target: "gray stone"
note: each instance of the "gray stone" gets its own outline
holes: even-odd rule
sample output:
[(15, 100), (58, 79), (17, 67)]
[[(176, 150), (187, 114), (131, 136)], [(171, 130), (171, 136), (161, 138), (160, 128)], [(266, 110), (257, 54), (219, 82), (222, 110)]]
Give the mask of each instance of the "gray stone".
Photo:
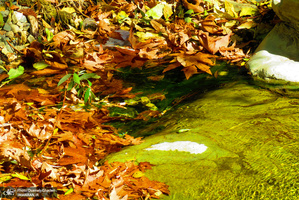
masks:
[[(298, 12), (299, 6), (299, 1), (295, 0), (273, 0), (273, 9), (283, 21), (276, 25), (270, 33), (266, 37), (258, 47), (248, 63), (248, 66), (254, 78), (263, 85), (272, 89), (288, 89), (293, 88), (293, 90), (299, 90), (299, 16)], [(299, 96), (295, 93), (292, 93), (292, 95)]]
[(6, 11), (1, 11), (1, 15), (2, 14), (4, 18), (8, 17), (9, 13), (9, 10), (4, 10)]
[(7, 23), (5, 23), (3, 29), (3, 30), (7, 31), (11, 31), (11, 26)]

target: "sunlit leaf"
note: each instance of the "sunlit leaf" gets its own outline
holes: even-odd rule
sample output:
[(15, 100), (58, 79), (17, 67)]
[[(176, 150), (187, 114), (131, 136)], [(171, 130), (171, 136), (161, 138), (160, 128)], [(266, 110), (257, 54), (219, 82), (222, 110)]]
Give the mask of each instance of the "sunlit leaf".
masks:
[(154, 33), (148, 32), (137, 32), (136, 35), (137, 36), (139, 37), (139, 41), (143, 42), (151, 38), (156, 38), (160, 37), (159, 35)]
[(59, 11), (63, 11), (68, 13), (71, 14), (77, 11), (75, 9), (74, 7), (65, 7), (63, 8)]
[(130, 16), (124, 11), (121, 11), (117, 14), (116, 18), (119, 24), (120, 22), (120, 24), (125, 20)]
[(47, 36), (47, 40), (48, 42), (52, 40), (54, 36), (52, 32), (47, 28), (45, 28), (45, 31)]
[(168, 21), (170, 17), (173, 13), (172, 9), (172, 5), (170, 4), (165, 4), (163, 11), (163, 14), (166, 21)]
[(155, 6), (146, 12), (146, 16), (154, 19), (160, 19), (163, 15), (163, 9), (165, 5), (163, 4), (159, 4)]
[(225, 9), (228, 14), (233, 17), (238, 17), (238, 15), (235, 11), (234, 7), (232, 3), (226, 0), (225, 1)]
[(73, 78), (74, 82), (80, 85), (80, 79), (78, 75), (79, 74), (74, 73), (73, 76)]
[(65, 195), (71, 194), (74, 190), (74, 188), (71, 188), (67, 190), (64, 194)]
[(245, 7), (242, 7), (240, 14), (240, 16), (252, 16), (257, 13), (258, 10), (256, 8), (247, 6), (243, 6)]
[(13, 177), (9, 174), (2, 174), (0, 178), (0, 183), (6, 182), (7, 181), (11, 179)]
[(13, 68), (9, 70), (8, 75), (9, 75), (8, 79), (11, 80), (18, 77), (24, 73), (24, 68), (23, 66), (19, 66), (17, 69), (13, 69)]
[(35, 69), (40, 70), (44, 69), (50, 65), (44, 62), (36, 62), (38, 63), (34, 63), (33, 66)]
[(16, 174), (11, 174), (12, 177), (14, 177), (18, 178), (22, 180), (31, 180), (25, 176), (21, 174), (15, 173)]

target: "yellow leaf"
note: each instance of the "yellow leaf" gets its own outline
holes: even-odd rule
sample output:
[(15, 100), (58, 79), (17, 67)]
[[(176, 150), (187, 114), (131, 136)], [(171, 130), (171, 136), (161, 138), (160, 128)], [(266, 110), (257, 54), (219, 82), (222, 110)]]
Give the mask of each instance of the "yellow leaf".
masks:
[(71, 14), (75, 12), (75, 9), (72, 7), (65, 7), (60, 10), (68, 13)]
[(242, 24), (237, 27), (239, 29), (250, 29), (256, 26), (257, 24), (254, 22), (252, 21), (248, 21)]
[(245, 6), (247, 7), (242, 7), (240, 14), (240, 18), (242, 16), (251, 16), (255, 14), (258, 10), (256, 8)]
[(235, 12), (233, 4), (226, 0), (225, 1), (225, 9), (228, 14), (233, 17), (238, 17), (238, 14)]
[(172, 7), (173, 6), (169, 4), (165, 4), (164, 8), (163, 9), (163, 14), (166, 21), (168, 21), (170, 16), (173, 14)]
[(144, 174), (144, 173), (138, 170), (138, 171), (135, 172), (135, 173), (131, 176), (135, 178), (139, 178), (145, 175)]

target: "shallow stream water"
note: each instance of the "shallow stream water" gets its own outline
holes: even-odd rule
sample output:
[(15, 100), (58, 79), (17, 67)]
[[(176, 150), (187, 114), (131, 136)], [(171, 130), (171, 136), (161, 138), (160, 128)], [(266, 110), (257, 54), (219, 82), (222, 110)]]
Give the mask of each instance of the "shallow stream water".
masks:
[[(199, 95), (174, 111), (164, 116), (156, 123), (138, 132), (139, 135), (145, 135), (149, 132), (158, 132), (146, 138), (143, 144), (126, 148), (108, 158), (109, 162), (116, 161), (135, 160), (139, 162), (145, 161), (157, 165), (145, 173), (151, 179), (163, 182), (170, 186), (170, 196), (165, 196), (161, 199), (175, 199), (179, 200), (194, 199), (285, 199), (299, 199), (299, 99), (285, 97), (251, 84), (242, 80), (223, 84), (218, 88)], [(176, 141), (190, 141), (207, 146), (207, 151), (200, 154), (178, 151), (144, 150), (154, 144), (165, 142), (174, 142)]]

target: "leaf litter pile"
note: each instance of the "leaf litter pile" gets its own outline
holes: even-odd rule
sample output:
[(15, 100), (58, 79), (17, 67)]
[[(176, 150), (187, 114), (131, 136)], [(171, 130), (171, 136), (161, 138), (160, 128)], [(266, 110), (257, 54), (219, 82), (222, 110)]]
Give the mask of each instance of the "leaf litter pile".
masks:
[[(102, 161), (108, 154), (119, 151), (125, 146), (140, 144), (142, 140), (126, 134), (120, 134), (117, 129), (105, 123), (115, 120), (128, 120), (128, 116), (111, 116), (111, 108), (128, 109), (128, 100), (135, 98), (138, 94), (132, 92), (133, 87), (127, 87), (122, 80), (113, 75), (120, 69), (128, 66), (141, 69), (160, 68), (161, 74), (147, 77), (152, 81), (161, 81), (165, 74), (176, 68), (181, 69), (187, 79), (199, 73), (215, 76), (211, 71), (217, 60), (225, 60), (241, 66), (249, 56), (248, 44), (255, 41), (242, 39), (234, 32), (246, 29), (258, 31), (259, 23), (255, 21), (266, 16), (269, 4), (260, 4), (257, 10), (247, 8), (236, 11), (232, 1), (216, 1), (218, 0), (188, 2), (187, 0), (162, 2), (153, 0), (129, 2), (124, 0), (115, 0), (110, 2), (46, 0), (40, 1), (20, 1), (16, 3), (6, 2), (6, 9), (23, 13), (31, 22), (31, 34), (37, 38), (21, 51), (15, 49), (15, 53), (1, 54), (1, 58), (6, 64), (0, 67), (7, 73), (0, 74), (1, 87), (0, 92), (0, 135), (1, 169), (0, 180), (3, 187), (56, 187), (58, 191), (57, 198), (62, 199), (86, 199), (90, 198), (115, 200), (122, 199), (146, 199), (157, 198), (170, 193), (166, 184), (150, 180), (143, 175), (145, 171), (151, 169), (152, 164), (145, 162), (108, 163)], [(141, 97), (146, 109), (129, 120), (148, 120), (149, 118), (161, 116), (165, 112), (158, 109), (151, 101), (162, 101), (165, 97), (163, 92)], [(13, 47), (13, 42), (6, 41)]]

